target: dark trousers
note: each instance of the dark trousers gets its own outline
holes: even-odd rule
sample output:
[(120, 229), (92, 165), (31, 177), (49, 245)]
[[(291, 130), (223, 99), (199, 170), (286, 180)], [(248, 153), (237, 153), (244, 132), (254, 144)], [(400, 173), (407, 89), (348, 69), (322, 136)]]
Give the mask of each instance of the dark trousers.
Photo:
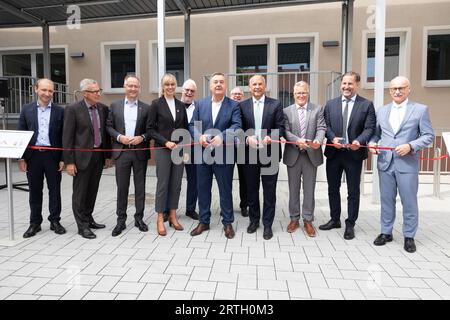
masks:
[(136, 211), (134, 216), (135, 220), (143, 220), (145, 201), (145, 185), (147, 166), (147, 160), (141, 160), (136, 157), (136, 153), (133, 151), (124, 151), (115, 162), (115, 167), (117, 190), (117, 223), (120, 224), (125, 223), (127, 217), (126, 210), (127, 212), (129, 190), (131, 171), (133, 169), (133, 176), (135, 195), (135, 205)]
[(248, 206), (247, 187), (246, 179), (244, 171), (245, 164), (237, 164), (238, 175), (239, 183), (240, 203), (240, 208), (247, 208)]
[(93, 152), (88, 166), (83, 170), (79, 170), (73, 180), (73, 184), (72, 207), (75, 219), (79, 229), (88, 227), (89, 222), (93, 221), (92, 215), (96, 200), (100, 180), (103, 168), (103, 155), (99, 152)]
[(199, 206), (199, 223), (210, 224), (211, 210), (211, 194), (213, 175), (215, 176), (219, 190), (220, 204), (222, 220), (223, 225), (231, 224), (234, 220), (233, 204), (232, 199), (232, 183), (234, 164), (230, 165), (226, 164), (214, 164), (210, 165), (206, 164), (199, 164), (197, 167), (198, 202)]
[(187, 180), (186, 199), (186, 211), (195, 211), (196, 207), (197, 199), (198, 195), (197, 186), (197, 175), (196, 164), (185, 164), (186, 176)]
[(263, 190), (263, 212), (262, 219), (264, 227), (272, 227), (275, 215), (276, 199), (276, 188), (278, 173), (271, 175), (261, 175), (261, 164), (252, 164), (250, 165), (245, 165), (245, 174), (247, 187), (250, 222), (259, 223), (261, 216), (260, 203), (259, 198), (260, 182), (262, 182)]
[(338, 150), (332, 159), (327, 159), (326, 166), (326, 170), (328, 185), (328, 193), (331, 219), (339, 222), (341, 214), (341, 203), (340, 190), (342, 175), (344, 171), (346, 176), (348, 194), (347, 198), (348, 206), (348, 218), (345, 220), (346, 226), (354, 226), (358, 217), (360, 198), (360, 182), (362, 166), (363, 161), (354, 159), (351, 154), (352, 151), (346, 150)]
[(43, 193), (44, 175), (47, 182), (47, 186), (49, 191), (49, 215), (48, 220), (51, 222), (55, 222), (60, 221), (61, 205), (61, 173), (59, 170), (59, 163), (52, 157), (52, 151), (34, 151), (31, 159), (27, 160), (27, 176), (29, 187), (30, 222), (30, 224), (35, 224), (39, 225), (43, 222), (42, 211)]

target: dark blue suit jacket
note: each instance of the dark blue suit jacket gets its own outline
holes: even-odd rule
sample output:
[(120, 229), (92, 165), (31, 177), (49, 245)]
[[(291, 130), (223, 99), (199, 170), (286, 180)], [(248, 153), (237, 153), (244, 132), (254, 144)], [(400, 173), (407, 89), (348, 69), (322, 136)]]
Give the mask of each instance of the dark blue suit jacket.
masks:
[[(36, 143), (39, 130), (38, 117), (37, 110), (38, 106), (36, 101), (35, 101), (23, 106), (21, 112), (17, 130), (33, 131), (34, 133), (30, 141), (29, 145), (33, 147)], [(64, 109), (52, 102), (49, 129), (49, 138), (51, 147), (62, 148), (62, 140), (64, 116)], [(30, 160), (34, 152), (39, 152), (32, 149), (26, 149), (26, 150), (22, 157), (26, 161)], [(53, 151), (52, 154), (53, 158), (58, 162), (62, 160), (62, 151)]]
[[(272, 130), (277, 129), (279, 130), (279, 135), (278, 139), (284, 136), (284, 121), (283, 108), (280, 101), (269, 97), (265, 96), (263, 113), (261, 129), (267, 130), (267, 135), (270, 135)], [(242, 117), (242, 128), (245, 132), (251, 128), (254, 132), (255, 126), (253, 104), (253, 97), (239, 103)], [(281, 143), (274, 143), (267, 147), (269, 148), (266, 154), (270, 157), (272, 151), (274, 152), (278, 152), (279, 156), (279, 160), (281, 160), (282, 154)], [(247, 152), (248, 154), (248, 146), (246, 146), (246, 158), (248, 159)], [(250, 136), (254, 133), (249, 132)]]
[[(362, 145), (366, 145), (374, 133), (375, 132), (376, 120), (375, 110), (372, 102), (358, 95), (357, 94), (347, 126), (349, 142), (350, 143), (356, 140)], [(327, 128), (326, 134), (327, 140), (327, 144), (331, 144), (333, 139), (336, 137), (343, 137), (342, 104), (342, 96), (340, 96), (327, 102), (324, 109), (324, 115)], [(351, 151), (352, 157), (356, 160), (363, 160), (367, 158), (367, 148), (360, 148), (359, 150)], [(333, 158), (337, 150), (337, 149), (331, 146), (327, 146), (324, 153), (327, 158)]]
[(189, 130), (196, 143), (198, 142), (201, 135), (205, 134), (207, 130), (216, 129), (216, 134), (212, 133), (212, 135), (221, 135), (224, 143), (223, 150), (223, 163), (225, 163), (226, 151), (227, 146), (225, 144), (234, 143), (235, 131), (242, 127), (240, 109), (237, 102), (225, 96), (214, 124), (212, 120), (212, 97), (209, 96), (196, 102), (196, 106), (190, 123), (189, 124)]

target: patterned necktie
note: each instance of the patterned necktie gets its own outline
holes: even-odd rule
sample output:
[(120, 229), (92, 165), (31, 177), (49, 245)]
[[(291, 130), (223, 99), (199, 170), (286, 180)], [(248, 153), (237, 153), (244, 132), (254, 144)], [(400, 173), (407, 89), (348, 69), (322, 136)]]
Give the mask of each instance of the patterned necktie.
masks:
[(95, 147), (99, 147), (101, 143), (100, 133), (99, 126), (99, 122), (96, 110), (96, 106), (94, 105), (90, 107), (92, 117), (91, 117), (93, 129), (94, 131), (94, 145)]
[(261, 101), (257, 100), (255, 102), (256, 107), (255, 108), (255, 131), (255, 135), (257, 136), (258, 140), (261, 140), (261, 129), (262, 123), (261, 104), (262, 104)]
[(345, 101), (345, 105), (343, 115), (343, 136), (342, 134), (343, 140), (342, 144), (347, 144), (348, 142), (348, 132), (347, 128), (348, 122), (348, 105), (350, 100), (346, 99)]
[(306, 132), (306, 119), (305, 110), (307, 110), (303, 107), (300, 107), (300, 113), (299, 117), (300, 125), (300, 138), (305, 138)]

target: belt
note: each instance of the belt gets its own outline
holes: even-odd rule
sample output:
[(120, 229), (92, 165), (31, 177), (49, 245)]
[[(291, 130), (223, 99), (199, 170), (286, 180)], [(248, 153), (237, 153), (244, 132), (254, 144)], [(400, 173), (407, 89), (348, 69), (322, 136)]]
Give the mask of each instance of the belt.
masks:
[(136, 147), (136, 145), (125, 145), (124, 144), (125, 148), (130, 149), (135, 149)]
[[(42, 152), (48, 152), (52, 150), (44, 149), (37, 149), (37, 151)], [(38, 147), (51, 147), (49, 146), (35, 146)]]

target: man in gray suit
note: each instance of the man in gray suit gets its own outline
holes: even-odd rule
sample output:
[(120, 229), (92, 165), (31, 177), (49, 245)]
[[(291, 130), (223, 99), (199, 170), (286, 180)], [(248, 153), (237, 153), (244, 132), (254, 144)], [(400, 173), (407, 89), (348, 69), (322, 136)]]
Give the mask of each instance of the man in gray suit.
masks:
[(390, 83), (390, 92), (393, 102), (380, 108), (377, 113), (377, 124), (375, 133), (371, 140), (370, 146), (374, 147), (378, 145), (395, 148), (391, 150), (377, 152), (376, 148), (370, 148), (371, 153), (379, 153), (377, 164), (379, 175), (381, 207), (381, 234), (375, 239), (374, 244), (380, 246), (393, 240), (392, 231), (395, 219), (397, 189), (399, 193), (403, 208), (403, 223), (404, 249), (411, 253), (417, 251), (414, 239), (418, 226), (418, 204), (417, 200), (419, 163), (419, 151), (433, 142), (434, 134), (430, 120), (427, 106), (409, 100), (410, 82), (406, 77), (400, 76), (393, 79)]
[(124, 150), (122, 151), (114, 151), (111, 157), (115, 160), (117, 191), (117, 224), (112, 232), (112, 236), (118, 236), (126, 227), (126, 214), (131, 171), (133, 168), (133, 177), (135, 189), (135, 201), (136, 211), (134, 216), (135, 220), (135, 225), (139, 230), (144, 232), (148, 231), (148, 227), (143, 221), (145, 201), (145, 186), (147, 163), (150, 156), (150, 150), (131, 150), (136, 149), (147, 148), (149, 145), (150, 135), (146, 131), (146, 127), (150, 106), (138, 100), (140, 88), (140, 81), (136, 76), (128, 75), (124, 79), (125, 98), (112, 103), (106, 125), (107, 131), (112, 138), (112, 148)]
[[(285, 125), (285, 132), (286, 140), (291, 143), (286, 143), (284, 152), (283, 163), (287, 165), (289, 192), (289, 210), (291, 221), (287, 228), (287, 232), (294, 233), (299, 226), (300, 214), (302, 213), (304, 224), (304, 229), (308, 236), (315, 237), (316, 233), (312, 222), (314, 219), (315, 200), (314, 193), (316, 181), (317, 167), (323, 163), (323, 156), (321, 148), (321, 144), (325, 138), (326, 126), (322, 107), (308, 102), (309, 98), (309, 84), (301, 80), (294, 85), (293, 92), (295, 103), (284, 109)], [(303, 200), (302, 211), (300, 208), (300, 184), (303, 179)]]

